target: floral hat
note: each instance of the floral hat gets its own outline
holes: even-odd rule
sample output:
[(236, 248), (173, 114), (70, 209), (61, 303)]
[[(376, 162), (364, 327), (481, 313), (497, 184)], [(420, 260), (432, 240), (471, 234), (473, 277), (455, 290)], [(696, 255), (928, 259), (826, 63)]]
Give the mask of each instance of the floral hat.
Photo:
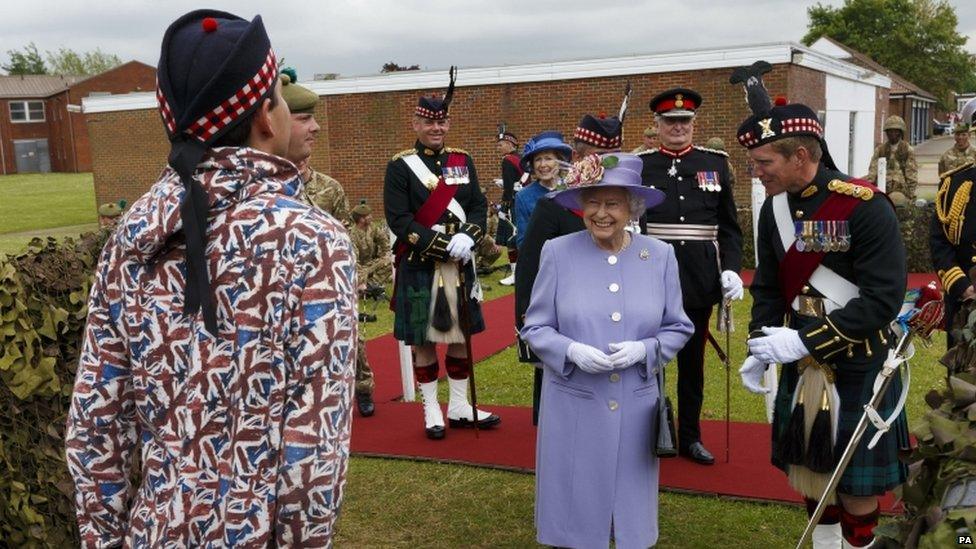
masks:
[(656, 189), (643, 186), (641, 182), (642, 160), (636, 155), (620, 153), (608, 153), (603, 155), (591, 154), (572, 164), (563, 180), (565, 187), (548, 195), (557, 203), (569, 209), (579, 209), (579, 196), (583, 189), (595, 187), (622, 187), (632, 195), (645, 200), (645, 208), (651, 208), (661, 203), (665, 197), (664, 193)]

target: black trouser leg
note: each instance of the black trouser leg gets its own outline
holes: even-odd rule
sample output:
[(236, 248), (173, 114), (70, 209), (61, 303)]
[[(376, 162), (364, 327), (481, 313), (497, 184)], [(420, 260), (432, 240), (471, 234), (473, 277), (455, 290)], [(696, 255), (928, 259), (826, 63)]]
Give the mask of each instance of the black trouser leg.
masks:
[(677, 356), (678, 374), (677, 390), (678, 402), (678, 440), (680, 449), (685, 449), (692, 444), (700, 441), (701, 437), (699, 424), (703, 400), (704, 374), (704, 356), (707, 331), (712, 308), (686, 309), (686, 313), (694, 324), (695, 332)]
[(952, 323), (955, 316), (960, 307), (959, 302), (947, 297), (945, 303), (944, 324), (947, 336), (947, 349), (951, 349), (955, 345), (955, 341), (951, 334), (952, 328)]
[(538, 426), (539, 411), (541, 402), (541, 395), (543, 376), (543, 372), (542, 367), (534, 367), (533, 400), (533, 425)]

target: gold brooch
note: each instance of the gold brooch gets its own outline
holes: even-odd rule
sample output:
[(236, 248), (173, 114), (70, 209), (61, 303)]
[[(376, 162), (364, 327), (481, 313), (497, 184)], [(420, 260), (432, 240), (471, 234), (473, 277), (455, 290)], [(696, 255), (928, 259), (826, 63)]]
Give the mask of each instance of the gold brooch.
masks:
[(639, 258), (646, 261), (649, 257), (649, 250), (645, 248), (641, 250), (639, 254)]
[(772, 130), (771, 125), (773, 121), (771, 118), (768, 118), (763, 120), (758, 121), (759, 126), (763, 129), (760, 138), (760, 139), (764, 139), (775, 136), (775, 132)]
[(419, 240), (419, 234), (415, 233), (410, 233), (408, 236), (408, 240), (410, 243), (416, 245)]

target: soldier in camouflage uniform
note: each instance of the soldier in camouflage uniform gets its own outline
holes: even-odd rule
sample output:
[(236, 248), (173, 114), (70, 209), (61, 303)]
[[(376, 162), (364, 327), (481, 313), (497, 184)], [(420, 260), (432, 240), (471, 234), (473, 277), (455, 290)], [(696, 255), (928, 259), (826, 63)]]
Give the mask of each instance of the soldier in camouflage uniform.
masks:
[[(712, 137), (707, 140), (705, 146), (706, 149), (727, 153), (726, 147), (723, 139), (719, 137)], [(727, 158), (729, 173), (729, 183), (734, 189), (736, 181), (735, 171), (730, 158)]]
[(657, 127), (652, 125), (647, 127), (643, 132), (642, 137), (642, 144), (633, 150), (633, 154), (660, 148), (660, 141)]
[[(495, 238), (498, 227), (498, 209), (499, 205), (493, 203), (489, 205), (485, 236), (476, 244), (475, 253), (476, 251), (477, 271), (479, 276), (486, 275), (490, 273), (494, 264), (502, 254), (502, 247), (496, 243)], [(482, 190), (486, 195), (484, 187), (482, 187)]]
[(886, 172), (886, 192), (890, 193), (898, 191), (905, 195), (909, 200), (915, 200), (918, 181), (918, 169), (914, 149), (904, 140), (907, 133), (907, 126), (901, 117), (892, 115), (888, 117), (885, 122), (884, 127), (886, 142), (877, 147), (871, 160), (869, 171), (866, 180), (877, 184), (878, 158), (886, 158), (887, 165)]
[[(339, 182), (327, 175), (312, 170), (309, 166), (312, 145), (320, 128), (314, 117), (314, 108), (318, 101), (317, 94), (297, 84), (297, 75), (294, 69), (286, 68), (281, 70), (282, 96), (290, 109), (292, 121), (291, 137), (288, 151), (286, 155), (287, 159), (296, 164), (305, 183), (304, 191), (306, 201), (331, 215), (349, 229), (351, 223), (349, 205), (344, 190)], [(375, 409), (372, 396), (375, 384), (366, 356), (365, 341), (363, 330), (358, 330), (355, 396), (358, 410), (363, 417), (373, 416)], [(365, 278), (359, 278), (361, 289), (365, 289)]]
[(976, 148), (970, 144), (970, 128), (969, 124), (962, 123), (955, 125), (954, 132), (955, 145), (944, 153), (939, 160), (938, 169), (941, 179), (948, 172), (976, 160)]
[(357, 277), (362, 288), (370, 286), (386, 286), (392, 283), (392, 266), (391, 247), (386, 227), (382, 225), (373, 224), (372, 211), (364, 198), (359, 205), (352, 209), (352, 225), (349, 230), (356, 254), (357, 260)]
[(102, 204), (98, 209), (98, 223), (101, 228), (113, 229), (121, 217), (125, 207), (126, 201), (124, 200), (119, 200), (121, 201)]

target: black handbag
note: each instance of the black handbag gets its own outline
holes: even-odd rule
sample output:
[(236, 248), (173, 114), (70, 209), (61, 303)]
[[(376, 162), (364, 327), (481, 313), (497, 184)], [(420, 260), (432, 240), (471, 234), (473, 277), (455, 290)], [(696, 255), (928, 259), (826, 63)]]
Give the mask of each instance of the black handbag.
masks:
[(675, 445), (676, 435), (673, 410), (670, 398), (666, 396), (665, 375), (665, 365), (662, 359), (659, 344), (657, 351), (656, 362), (657, 378), (659, 389), (659, 397), (656, 415), (652, 420), (657, 422), (657, 435), (653, 450), (655, 455), (660, 458), (677, 457), (678, 451)]

